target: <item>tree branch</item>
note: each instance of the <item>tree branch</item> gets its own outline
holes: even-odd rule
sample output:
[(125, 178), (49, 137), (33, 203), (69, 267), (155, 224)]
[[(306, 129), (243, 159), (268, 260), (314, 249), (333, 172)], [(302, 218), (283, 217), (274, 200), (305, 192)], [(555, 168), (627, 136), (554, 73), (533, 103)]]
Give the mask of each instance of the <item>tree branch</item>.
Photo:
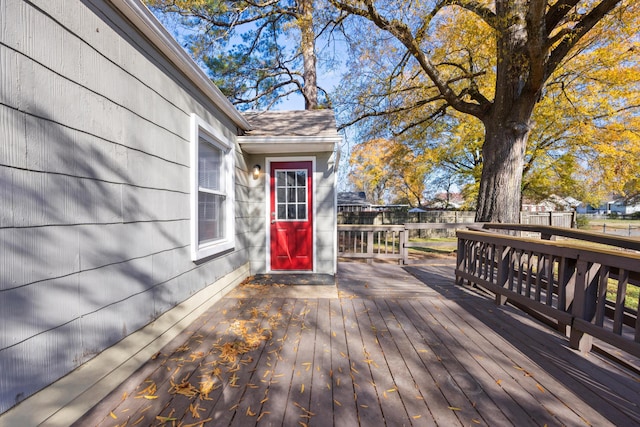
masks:
[(563, 59), (568, 53), (581, 39), (586, 33), (590, 30), (607, 14), (616, 7), (622, 0), (603, 0), (595, 7), (576, 24), (572, 31), (568, 32), (559, 44), (552, 51), (546, 64), (544, 76), (545, 80), (553, 73)]

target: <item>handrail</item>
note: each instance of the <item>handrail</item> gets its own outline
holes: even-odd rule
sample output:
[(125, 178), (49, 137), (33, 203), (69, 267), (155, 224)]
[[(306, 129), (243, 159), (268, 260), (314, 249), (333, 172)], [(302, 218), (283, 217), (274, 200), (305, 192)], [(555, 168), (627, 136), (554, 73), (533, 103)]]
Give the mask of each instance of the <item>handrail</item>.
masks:
[(521, 231), (540, 233), (543, 239), (549, 240), (552, 236), (558, 236), (608, 245), (633, 250), (640, 251), (640, 239), (635, 239), (618, 236), (609, 235), (596, 232), (592, 232), (568, 228), (526, 224), (483, 223), (482, 228), (487, 229)]
[[(588, 352), (592, 344), (592, 337), (596, 337), (640, 358), (640, 322), (636, 311), (632, 327), (625, 325), (625, 300), (627, 296), (627, 285), (636, 282), (635, 278), (640, 277), (640, 254), (605, 249), (591, 248), (565, 241), (551, 241), (474, 231), (458, 231), (458, 248), (456, 274), (456, 282), (462, 285), (465, 281), (485, 287), (496, 295), (496, 303), (504, 304), (508, 299), (556, 320), (559, 327), (570, 326), (570, 346)], [(567, 235), (566, 230), (540, 226), (528, 227), (512, 224), (504, 225), (488, 224), (486, 228), (532, 231), (533, 227), (550, 235)], [(616, 284), (616, 300), (613, 304), (613, 321), (609, 320), (605, 315), (607, 307), (606, 294), (609, 283)]]

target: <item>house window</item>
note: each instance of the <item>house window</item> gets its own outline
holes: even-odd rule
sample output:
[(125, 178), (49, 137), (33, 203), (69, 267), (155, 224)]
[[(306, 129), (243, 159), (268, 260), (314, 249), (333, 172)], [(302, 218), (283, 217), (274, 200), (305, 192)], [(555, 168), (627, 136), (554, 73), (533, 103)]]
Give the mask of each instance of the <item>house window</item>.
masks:
[(193, 113), (192, 118), (191, 151), (191, 226), (192, 260), (198, 260), (233, 248), (235, 243), (235, 223), (234, 218), (233, 183), (234, 179), (233, 144), (222, 132), (203, 120)]

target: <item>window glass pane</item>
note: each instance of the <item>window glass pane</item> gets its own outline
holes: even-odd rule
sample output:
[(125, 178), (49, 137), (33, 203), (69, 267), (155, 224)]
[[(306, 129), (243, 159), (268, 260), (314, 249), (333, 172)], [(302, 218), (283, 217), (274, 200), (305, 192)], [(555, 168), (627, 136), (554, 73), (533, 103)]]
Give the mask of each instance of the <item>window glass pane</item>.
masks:
[(306, 202), (306, 189), (304, 188), (298, 188), (297, 191), (297, 201), (300, 202)]
[(305, 170), (300, 170), (302, 171), (297, 171), (297, 185), (301, 187), (307, 186), (306, 185), (306, 179), (307, 171)]
[(280, 220), (286, 220), (286, 204), (278, 204), (277, 209), (277, 219)]
[(289, 188), (287, 192), (287, 202), (295, 202), (296, 200), (296, 192), (295, 188)]
[(301, 220), (305, 220), (306, 218), (306, 204), (298, 204), (297, 207), (297, 219)]
[(284, 187), (286, 184), (286, 179), (285, 181), (286, 175), (286, 173), (282, 171), (277, 171), (276, 174), (276, 185), (280, 187)]
[(224, 224), (225, 222), (225, 198), (224, 196), (201, 192), (198, 192), (198, 237), (200, 243), (204, 243), (222, 239), (226, 236), (224, 234), (225, 230)]
[(276, 201), (277, 203), (281, 203), (285, 202), (286, 190), (285, 188), (278, 188), (277, 191), (277, 196)]
[(223, 165), (222, 161), (223, 157), (223, 151), (217, 148), (200, 138), (199, 143), (198, 163), (199, 161), (198, 174), (199, 186), (205, 188), (213, 190), (220, 191), (223, 189), (223, 183), (222, 179), (223, 169)]
[(295, 186), (296, 180), (296, 172), (294, 171), (288, 171), (287, 174), (287, 185), (290, 186)]
[(291, 219), (290, 220), (296, 219), (296, 205), (294, 204), (287, 206), (287, 219)]

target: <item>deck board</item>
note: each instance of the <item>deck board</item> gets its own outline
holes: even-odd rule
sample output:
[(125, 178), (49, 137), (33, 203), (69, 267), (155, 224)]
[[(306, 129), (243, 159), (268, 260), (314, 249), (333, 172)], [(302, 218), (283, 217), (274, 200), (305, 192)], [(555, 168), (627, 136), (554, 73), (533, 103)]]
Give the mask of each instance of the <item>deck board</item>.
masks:
[[(338, 291), (300, 292), (283, 286), (270, 293), (269, 284), (259, 284), (238, 290), (218, 302), (75, 424), (79, 426), (147, 425), (302, 426), (433, 426), (477, 425), (494, 426), (575, 425), (640, 425), (640, 377), (592, 353), (586, 357), (568, 348), (568, 339), (510, 306), (495, 306), (491, 297), (474, 288), (454, 286), (452, 264), (401, 267), (393, 264), (339, 264)], [(194, 393), (176, 393), (175, 384), (182, 384)], [(204, 385), (215, 384), (209, 391)]]
[(309, 419), (308, 426), (319, 426), (331, 424), (326, 422), (328, 417), (333, 423), (333, 409), (332, 380), (331, 375), (332, 371), (331, 362), (331, 339), (330, 300), (325, 298), (317, 300), (317, 309), (315, 333), (314, 354), (313, 360), (311, 368), (312, 376), (310, 394), (310, 409), (311, 413), (316, 415)]

